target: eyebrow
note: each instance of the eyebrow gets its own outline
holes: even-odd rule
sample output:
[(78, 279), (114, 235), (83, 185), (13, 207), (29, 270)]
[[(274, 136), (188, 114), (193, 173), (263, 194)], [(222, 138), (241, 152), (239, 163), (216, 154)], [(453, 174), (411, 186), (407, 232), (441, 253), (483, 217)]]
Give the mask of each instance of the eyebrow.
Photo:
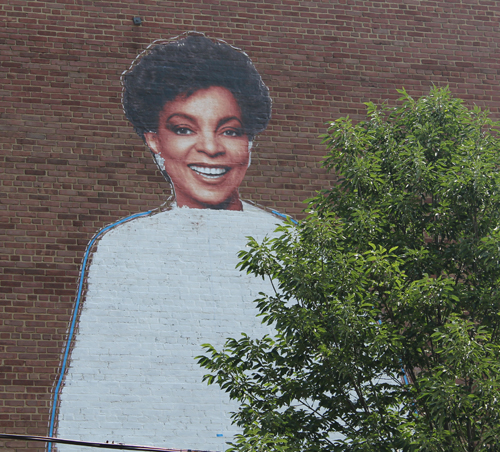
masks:
[(167, 123), (172, 117), (178, 116), (186, 119), (192, 122), (196, 123), (196, 122), (195, 118), (189, 115), (182, 113), (172, 113), (166, 120)]
[(234, 119), (235, 120), (236, 120), (241, 124), (239, 125), (243, 126), (242, 122), (239, 118), (235, 116), (231, 116), (231, 117), (222, 118), (222, 119), (218, 121), (217, 125), (217, 129), (226, 123)]
[[(169, 122), (171, 118), (176, 117), (180, 117), (197, 124), (197, 120), (193, 117), (189, 115), (182, 113), (172, 113), (166, 120), (166, 122)], [(230, 117), (221, 118), (218, 122), (216, 128), (216, 130), (226, 123), (232, 120), (235, 120), (239, 122), (242, 127), (243, 125), (241, 119), (236, 116), (228, 116)]]

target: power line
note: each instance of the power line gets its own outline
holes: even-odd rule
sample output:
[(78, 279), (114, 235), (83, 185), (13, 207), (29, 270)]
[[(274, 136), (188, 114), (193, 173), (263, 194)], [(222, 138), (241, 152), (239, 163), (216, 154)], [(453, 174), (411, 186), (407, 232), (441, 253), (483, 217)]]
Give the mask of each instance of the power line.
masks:
[(148, 446), (134, 445), (130, 445), (119, 443), (105, 443), (82, 441), (51, 437), (24, 435), (8, 434), (0, 433), (0, 438), (14, 439), (18, 440), (37, 441), (52, 443), (57, 443), (75, 445), (87, 447), (103, 448), (125, 450), (159, 452), (211, 452), (192, 449), (177, 449)]

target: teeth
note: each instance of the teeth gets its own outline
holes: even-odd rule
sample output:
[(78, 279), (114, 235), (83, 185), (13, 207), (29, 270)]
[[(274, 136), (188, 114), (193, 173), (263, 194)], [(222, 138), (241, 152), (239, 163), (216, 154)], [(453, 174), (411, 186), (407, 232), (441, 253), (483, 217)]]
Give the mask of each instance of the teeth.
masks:
[(202, 167), (193, 165), (189, 165), (190, 168), (197, 173), (206, 177), (213, 178), (217, 178), (222, 176), (228, 172), (230, 170), (227, 168), (215, 167)]

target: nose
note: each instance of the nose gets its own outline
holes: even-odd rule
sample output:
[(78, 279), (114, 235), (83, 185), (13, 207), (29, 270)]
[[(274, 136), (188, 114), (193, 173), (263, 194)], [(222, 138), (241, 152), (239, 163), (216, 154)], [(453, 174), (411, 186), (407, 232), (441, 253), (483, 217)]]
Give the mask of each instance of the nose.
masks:
[(197, 140), (196, 147), (197, 152), (203, 153), (207, 155), (212, 158), (225, 154), (225, 151), (222, 145), (217, 138), (217, 136), (212, 132), (207, 132), (199, 135), (199, 139)]

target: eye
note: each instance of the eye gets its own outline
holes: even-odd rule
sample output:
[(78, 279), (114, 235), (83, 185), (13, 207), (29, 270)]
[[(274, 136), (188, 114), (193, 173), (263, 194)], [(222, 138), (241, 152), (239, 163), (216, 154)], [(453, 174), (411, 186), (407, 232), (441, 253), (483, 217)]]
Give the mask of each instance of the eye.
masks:
[(190, 128), (184, 127), (175, 127), (177, 128), (173, 128), (174, 133), (178, 135), (190, 135), (194, 133)]
[(243, 135), (243, 131), (240, 129), (227, 129), (222, 132), (223, 137), (224, 136), (233, 137), (239, 137)]

